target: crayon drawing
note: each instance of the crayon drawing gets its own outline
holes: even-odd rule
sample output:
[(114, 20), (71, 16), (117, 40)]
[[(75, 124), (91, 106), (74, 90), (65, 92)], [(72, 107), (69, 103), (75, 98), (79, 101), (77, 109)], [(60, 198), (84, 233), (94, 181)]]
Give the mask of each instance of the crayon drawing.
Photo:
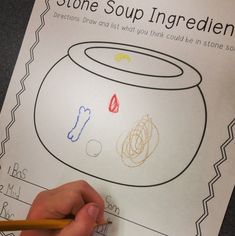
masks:
[(67, 136), (67, 138), (74, 142), (78, 141), (83, 130), (87, 124), (87, 123), (90, 119), (91, 112), (90, 109), (86, 108), (83, 106), (81, 106), (78, 113), (74, 127), (70, 130)]
[[(127, 135), (123, 139), (118, 151), (122, 159), (122, 161), (126, 166), (131, 167), (137, 167), (141, 165), (153, 154), (156, 149), (159, 142), (159, 133), (157, 128), (155, 124), (153, 123), (151, 118), (147, 115), (145, 115)], [(156, 155), (155, 156), (157, 159)]]

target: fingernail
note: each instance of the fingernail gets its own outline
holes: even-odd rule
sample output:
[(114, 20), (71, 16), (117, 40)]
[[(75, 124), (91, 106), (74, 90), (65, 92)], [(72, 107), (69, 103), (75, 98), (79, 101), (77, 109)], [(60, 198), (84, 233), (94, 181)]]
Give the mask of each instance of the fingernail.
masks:
[(96, 205), (90, 205), (88, 208), (88, 214), (96, 221), (97, 218), (99, 213), (99, 207)]

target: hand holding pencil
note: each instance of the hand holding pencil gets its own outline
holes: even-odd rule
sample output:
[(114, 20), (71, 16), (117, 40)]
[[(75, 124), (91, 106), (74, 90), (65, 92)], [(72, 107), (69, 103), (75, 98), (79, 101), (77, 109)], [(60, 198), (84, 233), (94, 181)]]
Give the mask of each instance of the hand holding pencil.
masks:
[(39, 193), (35, 199), (29, 212), (26, 220), (51, 219), (61, 219), (73, 216), (75, 218), (61, 230), (30, 230), (22, 231), (21, 236), (90, 236), (96, 224), (102, 224), (107, 223), (104, 219), (104, 202), (100, 196), (89, 184), (84, 181), (76, 181), (61, 186), (57, 188)]

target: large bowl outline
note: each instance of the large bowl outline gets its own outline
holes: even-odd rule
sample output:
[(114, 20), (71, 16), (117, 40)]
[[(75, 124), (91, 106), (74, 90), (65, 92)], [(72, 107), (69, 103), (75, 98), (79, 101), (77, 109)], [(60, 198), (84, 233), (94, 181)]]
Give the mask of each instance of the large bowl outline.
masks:
[[(152, 187), (160, 185), (165, 184), (175, 179), (181, 175), (191, 164), (197, 155), (203, 141), (205, 134), (206, 127), (207, 121), (207, 112), (205, 99), (202, 91), (199, 86), (202, 80), (201, 74), (192, 66), (185, 62), (176, 58), (160, 52), (145, 48), (126, 44), (115, 43), (105, 42), (100, 42), (87, 42), (81, 43), (74, 45), (68, 49), (68, 55), (63, 57), (55, 63), (47, 73), (43, 79), (42, 83), (40, 85), (36, 98), (34, 110), (34, 124), (36, 133), (41, 143), (48, 153), (54, 157), (59, 161), (65, 165), (75, 170), (87, 175), (110, 183), (133, 187)], [(51, 72), (62, 61), (68, 57), (78, 66), (85, 70), (89, 73), (93, 74), (99, 78), (101, 78), (126, 86), (137, 87), (137, 88), (153, 90), (173, 91), (184, 90), (195, 88), (199, 91), (202, 101), (205, 115), (204, 120), (204, 124), (202, 130), (202, 135), (197, 148), (194, 153), (189, 162), (180, 172), (167, 180), (153, 184), (131, 184), (126, 182), (122, 182), (116, 181), (110, 179), (97, 176), (86, 171), (78, 168), (61, 159), (62, 158), (51, 151), (41, 137), (40, 132), (37, 126), (37, 113), (38, 99), (44, 83), (46, 79)], [(179, 88), (170, 88), (164, 87), (158, 88), (147, 86), (142, 86), (138, 84), (130, 83), (123, 81), (118, 81), (114, 79), (95, 72), (85, 67), (72, 58), (70, 54), (70, 50), (74, 47), (82, 44), (86, 45), (95, 44), (108, 44), (108, 49), (123, 50), (127, 50), (122, 47), (131, 47), (132, 49), (128, 51), (143, 54), (138, 51), (140, 49), (146, 51), (145, 55), (150, 55), (147, 53), (161, 55), (170, 59), (168, 60), (162, 59), (167, 62), (172, 58), (175, 62), (179, 61), (179, 63), (183, 64), (190, 68), (197, 73), (198, 77), (198, 81), (190, 86), (183, 87)], [(84, 51), (84, 55), (85, 55), (91, 60), (98, 62), (88, 55), (87, 52), (90, 49), (94, 49), (98, 48), (101, 49), (105, 47), (100, 46), (92, 47), (88, 46)], [(179, 68), (181, 72), (179, 74), (165, 77), (169, 78), (175, 78), (179, 79), (182, 74), (184, 73), (184, 69), (180, 67), (174, 63), (169, 62)], [(126, 73), (131, 73), (128, 71), (123, 71), (122, 69), (110, 67), (112, 69)], [(103, 66), (110, 66), (104, 63), (99, 63)], [(155, 77), (164, 77), (160, 75), (155, 75)], [(154, 57), (161, 60), (163, 60), (158, 56)], [(133, 72), (135, 75), (140, 73)], [(150, 76), (146, 74), (145, 76)], [(154, 77), (152, 74), (151, 77)]]
[[(176, 64), (168, 60), (161, 58), (160, 57), (151, 55), (152, 54), (143, 53), (133, 50), (124, 49), (116, 47), (88, 47), (84, 52), (85, 55), (92, 60), (105, 66), (118, 70), (125, 72), (130, 73), (137, 75), (146, 76), (152, 76), (156, 77), (169, 78), (178, 77), (182, 75), (184, 73), (183, 69)], [(144, 73), (140, 73), (128, 70), (121, 69), (117, 67), (112, 66), (105, 63), (103, 63), (91, 57), (87, 52), (87, 51), (91, 49), (110, 49), (119, 50), (121, 51), (134, 53), (144, 55), (150, 57), (152, 57), (159, 60), (164, 61), (178, 68), (181, 71), (178, 74), (169, 76), (165, 75), (152, 75)], [(74, 62), (80, 66), (82, 66), (75, 61)], [(146, 87), (142, 86), (139, 87), (148, 88)], [(137, 86), (137, 87), (139, 86), (135, 85), (133, 86)], [(163, 53), (160, 54), (164, 55)], [(98, 74), (101, 76), (103, 75)], [(73, 60), (72, 57), (71, 60)], [(152, 87), (148, 87), (149, 88), (151, 88)], [(109, 79), (111, 78), (106, 78)], [(115, 81), (118, 82), (120, 81)], [(127, 84), (130, 85), (132, 84)], [(91, 70), (90, 72), (92, 72)]]

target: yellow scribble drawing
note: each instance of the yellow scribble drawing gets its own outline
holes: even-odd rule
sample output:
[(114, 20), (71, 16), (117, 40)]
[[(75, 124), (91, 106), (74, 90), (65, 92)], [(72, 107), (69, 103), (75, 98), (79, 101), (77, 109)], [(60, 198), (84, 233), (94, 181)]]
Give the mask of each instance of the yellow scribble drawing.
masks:
[(148, 116), (150, 115), (145, 115), (137, 124), (127, 135), (122, 142), (120, 146), (118, 151), (122, 159), (122, 161), (126, 166), (131, 167), (137, 167), (141, 165), (152, 155), (159, 143), (159, 132), (156, 126), (152, 121), (152, 119)]
[(116, 54), (114, 59), (115, 59), (116, 62), (119, 62), (123, 60), (127, 60), (130, 64), (131, 60), (131, 58), (128, 54), (124, 53), (119, 53), (117, 54)]

